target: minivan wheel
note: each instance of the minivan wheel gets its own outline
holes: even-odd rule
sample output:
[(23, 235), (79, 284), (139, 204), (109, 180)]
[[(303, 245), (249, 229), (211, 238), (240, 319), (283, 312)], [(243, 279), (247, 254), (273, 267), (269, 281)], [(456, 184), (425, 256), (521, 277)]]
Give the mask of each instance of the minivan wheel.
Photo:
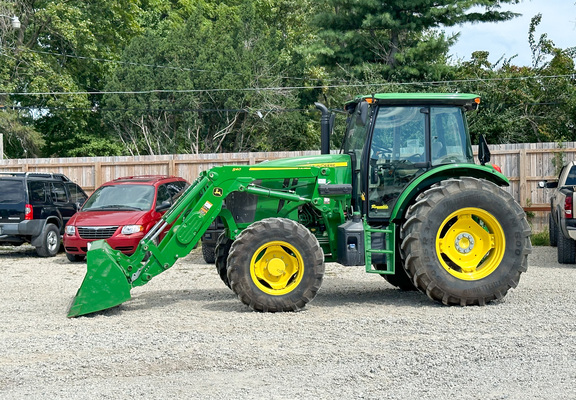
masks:
[(81, 262), (85, 260), (85, 255), (79, 254), (74, 254), (66, 253), (67, 259), (72, 262)]
[(46, 224), (41, 235), (42, 240), (40, 246), (36, 247), (36, 251), (39, 256), (44, 257), (52, 257), (56, 256), (59, 250), (60, 246), (60, 235), (59, 230), (57, 226), (53, 224)]

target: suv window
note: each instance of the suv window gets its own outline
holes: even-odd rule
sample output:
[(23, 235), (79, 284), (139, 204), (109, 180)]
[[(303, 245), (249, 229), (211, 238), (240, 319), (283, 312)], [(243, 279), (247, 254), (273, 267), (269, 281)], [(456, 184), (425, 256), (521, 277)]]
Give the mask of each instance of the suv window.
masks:
[(64, 203), (68, 201), (68, 198), (66, 192), (65, 187), (63, 183), (52, 183), (51, 186), (51, 193), (53, 202), (58, 203)]
[(46, 196), (45, 183), (37, 181), (28, 181), (29, 195), (29, 199), (32, 204), (44, 204), (46, 201)]
[(81, 205), (85, 202), (86, 198), (87, 198), (83, 191), (79, 187), (79, 186), (73, 183), (67, 183), (71, 199), (71, 202), (75, 203), (79, 203)]
[(0, 203), (13, 204), (24, 202), (24, 191), (23, 185), (21, 181), (7, 180), (1, 180)]

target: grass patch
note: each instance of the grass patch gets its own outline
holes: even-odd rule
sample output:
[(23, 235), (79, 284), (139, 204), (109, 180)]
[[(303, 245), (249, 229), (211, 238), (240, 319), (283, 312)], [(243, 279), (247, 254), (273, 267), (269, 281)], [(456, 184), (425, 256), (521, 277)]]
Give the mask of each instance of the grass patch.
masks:
[(548, 246), (550, 245), (550, 241), (549, 234), (548, 230), (545, 230), (545, 231), (533, 233), (531, 236), (531, 242), (533, 246)]

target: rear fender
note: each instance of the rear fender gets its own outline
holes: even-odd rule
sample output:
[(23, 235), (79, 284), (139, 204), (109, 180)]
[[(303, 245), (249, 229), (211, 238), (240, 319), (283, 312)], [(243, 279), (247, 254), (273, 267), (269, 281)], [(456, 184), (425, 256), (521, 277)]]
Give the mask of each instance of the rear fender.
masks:
[(42, 228), (38, 231), (38, 235), (32, 237), (30, 243), (32, 246), (37, 247), (42, 245), (44, 229), (47, 224), (53, 224), (57, 227), (61, 234), (63, 233), (62, 230), (62, 225), (57, 217), (50, 217), (43, 223)]
[(398, 223), (402, 219), (407, 209), (414, 201), (419, 194), (434, 184), (446, 179), (462, 177), (471, 177), (488, 180), (499, 186), (509, 186), (509, 180), (502, 174), (489, 164), (484, 166), (473, 164), (449, 164), (432, 169), (419, 176), (410, 183), (399, 198), (391, 214), (391, 219)]

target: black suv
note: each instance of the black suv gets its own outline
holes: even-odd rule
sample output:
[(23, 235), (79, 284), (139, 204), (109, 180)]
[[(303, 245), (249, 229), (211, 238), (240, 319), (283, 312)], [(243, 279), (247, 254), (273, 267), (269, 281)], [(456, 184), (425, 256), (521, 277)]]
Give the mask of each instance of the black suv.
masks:
[(63, 174), (33, 173), (16, 172), (12, 173), (0, 172), (0, 245), (10, 245), (17, 246), (27, 242), (35, 247), (38, 255), (44, 257), (55, 256), (59, 250), (62, 236), (66, 222), (72, 217), (88, 197), (84, 191)]

